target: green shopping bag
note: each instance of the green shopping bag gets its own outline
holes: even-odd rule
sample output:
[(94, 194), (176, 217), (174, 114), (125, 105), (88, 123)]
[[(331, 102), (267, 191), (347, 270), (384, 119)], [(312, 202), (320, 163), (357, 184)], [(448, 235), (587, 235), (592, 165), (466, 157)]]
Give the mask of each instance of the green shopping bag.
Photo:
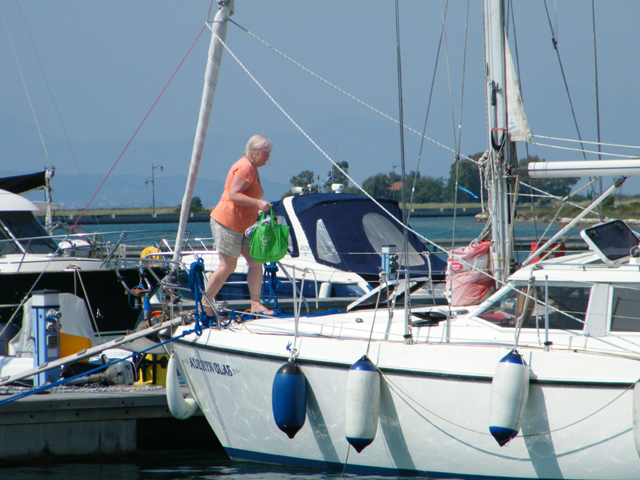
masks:
[(253, 259), (260, 263), (267, 263), (281, 260), (285, 255), (288, 247), (289, 227), (284, 225), (279, 225), (272, 209), (270, 210), (270, 223), (263, 225), (264, 216), (266, 212), (262, 212), (258, 225), (251, 233), (250, 246), (250, 254)]

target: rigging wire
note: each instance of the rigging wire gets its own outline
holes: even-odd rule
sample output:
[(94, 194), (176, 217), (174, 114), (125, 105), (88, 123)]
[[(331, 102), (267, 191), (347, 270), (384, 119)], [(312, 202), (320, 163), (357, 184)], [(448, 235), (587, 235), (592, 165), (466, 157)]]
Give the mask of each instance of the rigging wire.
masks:
[(460, 107), (458, 129), (458, 137), (456, 141), (455, 136), (455, 124), (454, 127), (454, 144), (456, 145), (455, 166), (456, 164), (454, 194), (453, 217), (452, 242), (451, 250), (453, 251), (455, 244), (455, 231), (457, 215), (458, 188), (459, 174), (460, 151), (461, 147), (462, 124), (465, 81), (466, 65), (466, 60), (468, 36), (468, 22), (470, 5), (468, 0), (467, 5), (465, 23), (464, 45), (461, 90)]
[[(399, 121), (386, 114), (361, 100), (332, 83), (305, 67), (263, 40), (230, 18), (228, 21), (233, 24), (260, 43), (275, 52), (275, 53), (320, 81), (368, 109), (381, 116), (399, 125)], [(455, 154), (455, 150), (431, 138), (425, 136), (416, 130), (406, 125), (401, 125), (407, 130), (418, 135), (432, 143)], [(477, 164), (477, 161), (467, 156), (462, 157)]]
[(388, 292), (389, 289), (388, 278), (385, 272), (381, 272), (380, 277), (379, 287), (376, 299), (375, 307), (373, 316), (372, 323), (366, 350), (365, 355), (368, 356), (369, 354), (370, 347), (372, 340), (375, 323), (377, 314), (379, 307), (379, 303), (382, 291), (383, 291), (382, 286), (383, 282), (385, 285)]
[(47, 150), (38, 120), (24, 76), (20, 62), (18, 58), (8, 26), (2, 9), (0, 6), (0, 15), (2, 15), (2, 19), (4, 24), (14, 57), (27, 98), (34, 120), (43, 148), (46, 160), (50, 167), (52, 166), (48, 151)]
[[(443, 25), (443, 32), (445, 53), (445, 57), (447, 64), (447, 72), (451, 109), (452, 129), (454, 146), (455, 150), (454, 156), (455, 170), (455, 180), (453, 192), (453, 209), (452, 232), (452, 239), (451, 250), (453, 251), (455, 244), (455, 231), (457, 215), (456, 214), (457, 207), (458, 189), (459, 161), (459, 154), (460, 148), (456, 136), (455, 117), (452, 94), (450, 67), (449, 64), (448, 47), (446, 37), (446, 32)], [(466, 60), (466, 28), (465, 31), (465, 53), (464, 57)], [(464, 69), (466, 66), (463, 61), (463, 80), (464, 78)], [(468, 27), (468, 17), (467, 17), (465, 27)], [(467, 14), (468, 16), (468, 2), (467, 4)], [(443, 23), (444, 25), (444, 11), (443, 13)], [(448, 310), (451, 311), (451, 304)], [(447, 322), (447, 327), (449, 326), (449, 322)], [(461, 111), (462, 109), (462, 101), (461, 103)], [(463, 82), (463, 89), (464, 87), (464, 80)]]
[[(102, 338), (101, 333), (96, 320), (93, 308), (91, 306), (90, 299), (80, 272), (81, 268), (74, 268), (74, 284), (76, 275), (79, 281), (82, 288), (85, 300), (87, 305), (87, 309), (90, 313), (93, 324), (94, 329), (98, 337), (99, 342), (102, 343)], [(74, 290), (74, 295), (77, 295), (75, 291)]]
[(205, 24), (202, 28), (178, 65), (161, 91), (133, 134), (119, 155), (92, 197), (79, 215), (71, 230), (74, 231), (77, 227), (78, 223), (85, 213), (119, 162), (120, 161), (154, 109), (176, 75), (195, 46), (207, 26), (206, 21)]
[[(606, 155), (612, 157), (623, 159), (625, 158), (632, 159), (638, 159), (638, 155), (627, 155), (608, 153), (602, 153), (597, 151), (585, 150), (584, 147), (581, 149), (567, 147), (563, 147), (558, 145), (544, 144), (533, 141), (537, 146), (541, 146), (563, 150), (570, 151), (574, 151), (582, 153), (592, 153), (600, 155)], [(628, 147), (631, 148), (639, 148), (637, 147)], [(553, 138), (551, 137), (545, 137), (548, 138)]]
[[(596, 110), (596, 120), (598, 144), (598, 151), (600, 152), (601, 148), (600, 143), (601, 139), (600, 122), (599, 97), (598, 76), (597, 51), (596, 33), (595, 14), (595, 9), (594, 0), (592, 0), (592, 10), (593, 32), (594, 63), (595, 90)], [(599, 209), (600, 220), (604, 219), (603, 206), (601, 203)], [(599, 178), (599, 193), (602, 194), (603, 188), (602, 177)], [(597, 160), (602, 160), (601, 155), (599, 155)]]
[[(64, 123), (62, 118), (50, 85), (39, 55), (36, 48), (21, 7), (20, 3), (16, 2), (18, 8), (26, 31), (28, 36), (34, 53), (50, 97), (55, 111), (74, 163), (79, 174), (80, 170), (75, 152), (73, 148)], [(84, 180), (84, 176), (80, 174), (80, 179), (85, 193), (88, 195), (88, 189)], [(98, 217), (95, 215), (96, 221), (98, 221)]]
[[(580, 141), (583, 152), (583, 157), (586, 161), (586, 157), (583, 144), (582, 143), (582, 139), (578, 124), (577, 119), (570, 94), (566, 77), (558, 48), (558, 43), (556, 34), (557, 30), (557, 4), (555, 4), (556, 9), (555, 14), (555, 21), (556, 23), (555, 28), (552, 23), (547, 5), (547, 0), (544, 0), (544, 4), (547, 17), (551, 31), (553, 48), (555, 50), (564, 84), (573, 118), (578, 137)], [(595, 188), (591, 188), (594, 195), (596, 195)]]
[[(521, 184), (529, 188), (530, 191), (535, 190), (541, 193), (542, 195), (529, 194), (530, 197), (535, 197), (552, 198), (561, 201), (562, 204), (551, 221), (548, 224), (546, 228), (540, 237), (543, 238), (547, 233), (555, 222), (564, 206), (568, 205), (581, 210), (586, 210), (582, 206), (569, 201), (567, 196), (563, 197), (559, 197), (544, 191), (531, 185), (521, 182)], [(592, 185), (598, 179), (592, 179), (591, 181), (578, 189), (573, 195), (577, 194), (584, 189)], [(564, 236), (568, 238), (573, 230), (573, 229)], [(536, 236), (536, 242), (539, 246), (541, 243)], [(593, 214), (595, 213), (591, 212), (589, 213)]]
[[(442, 23), (436, 57), (432, 78), (429, 96), (421, 140), (419, 149), (415, 175), (414, 176), (408, 213), (406, 222), (409, 223), (413, 202), (417, 180), (421, 162), (424, 145), (424, 141), (426, 137), (426, 132), (433, 96), (440, 55), (442, 48), (442, 44), (445, 33), (446, 21), (449, 3), (448, 0), (446, 6), (443, 10), (441, 2), (442, 19)], [(459, 156), (459, 148), (455, 154)], [(455, 222), (454, 224), (453, 230), (455, 236)]]
[[(552, 198), (561, 201), (581, 210), (586, 208), (582, 206), (569, 201), (568, 196), (562, 197), (557, 196), (531, 185), (524, 182), (520, 182), (525, 186), (542, 194), (543, 195), (534, 195), (537, 196), (541, 196), (547, 198)], [(592, 179), (590, 182), (581, 187), (575, 192), (571, 194), (572, 196), (578, 193), (584, 189), (592, 185), (597, 179)]]
[[(363, 193), (368, 198), (385, 212), (390, 213), (378, 201), (367, 192), (322, 149), (306, 132), (283, 108), (260, 83), (222, 39), (218, 39), (232, 57), (251, 79), (269, 99), (294, 126), (325, 158)], [(395, 216), (391, 215), (393, 221), (405, 229), (412, 232), (425, 242), (443, 253), (448, 254), (447, 250), (432, 241), (399, 220)], [(464, 260), (459, 260), (463, 263), (469, 266), (472, 270), (481, 272), (482, 274), (492, 278), (492, 276)], [(511, 288), (509, 285), (502, 281), (496, 280), (497, 284)], [(475, 164), (479, 161), (472, 160)]]
[[(563, 138), (540, 135), (535, 135), (534, 138), (541, 138), (549, 140), (562, 141), (570, 143), (578, 143), (592, 145), (604, 146), (620, 148), (635, 149), (640, 149), (640, 146), (620, 144), (616, 144), (603, 142), (596, 142), (583, 140), (567, 139)], [(598, 152), (593, 152), (587, 151), (587, 153), (600, 153)], [(633, 158), (637, 158), (637, 155), (632, 157)], [(576, 151), (580, 151), (578, 148)]]
[[(515, 21), (515, 17), (513, 5), (513, 1), (509, 0), (509, 10), (511, 14), (511, 20), (515, 53), (517, 73), (517, 80), (521, 98), (525, 99), (522, 92), (521, 74), (520, 70), (519, 53)], [(536, 242), (539, 242), (537, 219), (532, 191), (530, 189), (530, 204), (532, 212), (532, 216), (534, 225), (534, 233)], [(529, 142), (525, 142), (526, 158), (530, 158), (529, 146)]]
[[(454, 145), (456, 146), (455, 165), (455, 182), (453, 190), (453, 221), (452, 225), (451, 260), (453, 265), (456, 234), (457, 206), (458, 196), (459, 174), (460, 155), (461, 141), (464, 93), (466, 66), (466, 59), (468, 35), (468, 25), (469, 11), (470, 5), (468, 0), (467, 5), (465, 21), (465, 27), (462, 76), (461, 91), (460, 108), (458, 130), (458, 139), (455, 138), (456, 133), (454, 124)], [(449, 313), (446, 325), (446, 336), (447, 342), (450, 337), (450, 319), (452, 315), (452, 306), (453, 301), (449, 302)], [(449, 292), (451, 292), (451, 299), (453, 300), (453, 275), (449, 275)], [(452, 104), (452, 117), (453, 115), (453, 102)]]
[(398, 97), (400, 144), (401, 175), (403, 180), (401, 192), (403, 214), (403, 218), (407, 218), (408, 212), (405, 194), (404, 181), (406, 177), (405, 160), (404, 130), (403, 126), (404, 122), (403, 101), (402, 78), (401, 46), (400, 37), (399, 12), (399, 7), (398, 0), (396, 0), (395, 5), (396, 31), (396, 44), (397, 66)]
[[(446, 21), (446, 17), (448, 10), (448, 1), (447, 6), (444, 10), (442, 25), (440, 33), (440, 37), (436, 55), (435, 65), (434, 66), (431, 85), (423, 129), (420, 144), (416, 168), (416, 175), (414, 177), (409, 208), (409, 216), (411, 211), (413, 203), (413, 199), (418, 176), (417, 172), (419, 172), (424, 145), (424, 141), (426, 137), (426, 131), (432, 102), (439, 60)], [(409, 217), (406, 222), (409, 223)]]

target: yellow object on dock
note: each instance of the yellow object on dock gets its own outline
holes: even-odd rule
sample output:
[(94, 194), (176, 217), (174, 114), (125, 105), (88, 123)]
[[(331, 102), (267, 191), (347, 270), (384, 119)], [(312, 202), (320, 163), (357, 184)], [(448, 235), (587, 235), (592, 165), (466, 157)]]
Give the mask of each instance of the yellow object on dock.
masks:
[(139, 381), (134, 384), (136, 385), (160, 385), (166, 387), (167, 367), (169, 359), (169, 356), (165, 354), (147, 354), (141, 364), (141, 367), (139, 371)]
[[(81, 351), (92, 347), (92, 340), (85, 337), (67, 334), (63, 331), (60, 331), (60, 357), (63, 358), (67, 356), (75, 354)], [(85, 358), (79, 362), (87, 362), (90, 358)]]

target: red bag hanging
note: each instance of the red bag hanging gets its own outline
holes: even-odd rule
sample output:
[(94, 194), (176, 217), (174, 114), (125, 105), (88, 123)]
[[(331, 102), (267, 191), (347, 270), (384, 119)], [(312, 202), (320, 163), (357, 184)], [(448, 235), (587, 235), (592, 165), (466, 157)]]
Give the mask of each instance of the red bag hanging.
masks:
[(449, 299), (451, 306), (467, 306), (479, 304), (485, 298), (492, 294), (495, 288), (495, 282), (491, 275), (489, 267), (490, 253), (490, 242), (486, 241), (455, 249), (449, 253), (446, 275), (445, 296)]

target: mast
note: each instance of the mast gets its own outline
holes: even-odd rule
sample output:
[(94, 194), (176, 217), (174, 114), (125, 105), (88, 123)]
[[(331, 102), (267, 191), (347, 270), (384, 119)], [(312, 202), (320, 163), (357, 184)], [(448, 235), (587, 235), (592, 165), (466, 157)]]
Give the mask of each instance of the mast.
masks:
[(174, 251), (174, 261), (173, 272), (177, 272), (177, 262), (179, 262), (183, 246), (183, 239), (186, 229), (193, 192), (202, 154), (219, 72), (227, 29), (227, 20), (233, 14), (234, 6), (234, 0), (218, 0), (219, 9), (211, 25), (212, 35), (208, 55), (208, 60), (205, 75), (204, 87), (199, 117), (185, 193), (183, 198), (179, 226)]
[(45, 223), (45, 229), (50, 233), (52, 233), (53, 216), (52, 207), (51, 188), (50, 183), (55, 173), (55, 169), (53, 166), (49, 166), (45, 172), (45, 198), (46, 202)]
[(491, 214), (492, 239), (491, 246), (491, 267), (498, 282), (504, 282), (510, 273), (513, 256), (510, 198), (509, 194), (512, 187), (507, 180), (507, 175), (510, 171), (515, 154), (515, 145), (510, 141), (508, 133), (507, 96), (507, 81), (505, 51), (504, 5), (502, 0), (484, 0), (484, 11), (486, 80), (489, 150), (488, 172), (489, 176), (489, 206)]

